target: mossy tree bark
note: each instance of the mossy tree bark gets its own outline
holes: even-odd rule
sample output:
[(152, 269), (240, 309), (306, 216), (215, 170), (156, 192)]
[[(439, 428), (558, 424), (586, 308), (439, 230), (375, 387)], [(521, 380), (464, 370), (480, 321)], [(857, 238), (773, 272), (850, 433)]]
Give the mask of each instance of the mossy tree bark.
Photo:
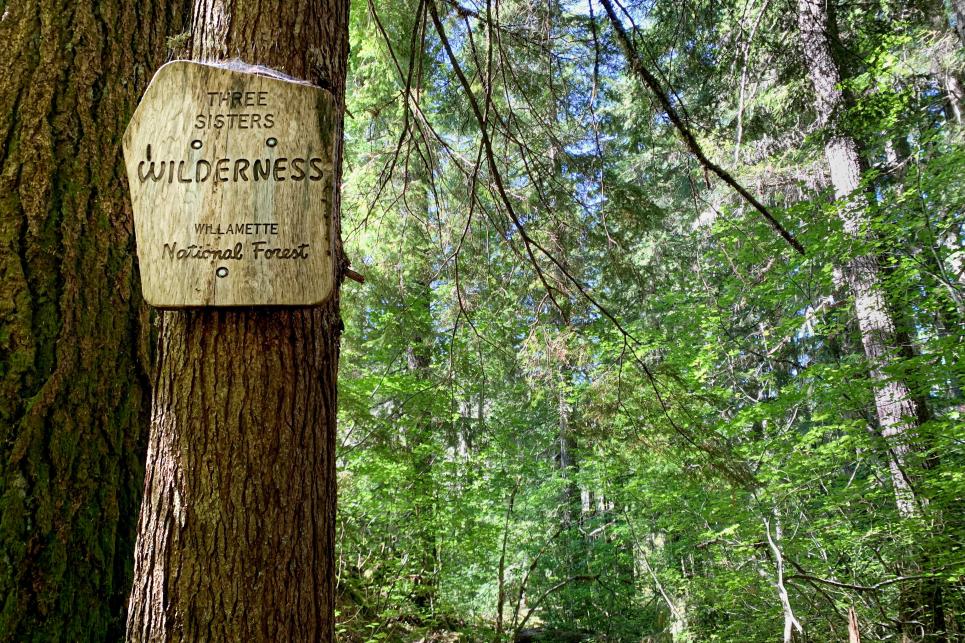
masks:
[[(161, 316), (157, 385), (154, 393), (144, 497), (135, 558), (135, 580), (129, 608), (128, 639), (136, 641), (223, 640), (332, 641), (333, 635), (336, 383), (341, 325), (337, 292), (327, 304), (313, 309), (200, 310), (164, 312)], [(239, 59), (308, 80), (335, 93), (342, 123), (348, 44), (348, 2), (343, 0), (302, 0), (286, 1), (196, 0), (191, 55), (201, 61)], [(339, 278), (344, 268), (336, 200), (335, 234)], [(342, 151), (340, 142), (334, 166), (340, 168)], [(341, 124), (335, 138), (342, 140)]]
[(122, 636), (143, 470), (144, 430), (149, 417), (148, 310), (142, 305), (134, 262), (132, 222), (120, 149), (121, 135), (153, 71), (165, 60), (165, 38), (184, 30), (190, 5), (182, 0), (145, 0), (135, 3), (118, 0), (45, 0), (0, 2), (0, 328), (0, 640), (86, 641), (115, 640)]

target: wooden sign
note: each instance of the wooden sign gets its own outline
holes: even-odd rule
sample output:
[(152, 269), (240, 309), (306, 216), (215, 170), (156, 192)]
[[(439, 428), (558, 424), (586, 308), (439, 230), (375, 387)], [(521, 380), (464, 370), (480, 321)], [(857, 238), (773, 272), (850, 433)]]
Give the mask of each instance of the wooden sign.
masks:
[(315, 305), (329, 298), (334, 288), (332, 221), (334, 202), (335, 108), (333, 95), (318, 87), (255, 73), (177, 60), (162, 67), (153, 78), (125, 133), (123, 144), (134, 215), (136, 240), (144, 297), (155, 307)]

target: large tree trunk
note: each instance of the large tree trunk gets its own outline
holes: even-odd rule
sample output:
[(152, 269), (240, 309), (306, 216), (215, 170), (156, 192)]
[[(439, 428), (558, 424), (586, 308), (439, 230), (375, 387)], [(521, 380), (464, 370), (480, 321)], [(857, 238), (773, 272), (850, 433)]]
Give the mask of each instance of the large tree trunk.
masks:
[(91, 641), (119, 639), (123, 630), (143, 466), (143, 450), (150, 386), (147, 375), (149, 325), (134, 266), (131, 212), (126, 194), (120, 138), (152, 71), (165, 60), (165, 37), (183, 30), (189, 4), (180, 0), (145, 0), (135, 3), (118, 0), (45, 0), (0, 2), (0, 397), (0, 640)]
[[(333, 641), (336, 387), (340, 325), (338, 293), (322, 307), (307, 309), (216, 310), (174, 311), (161, 314), (157, 387), (154, 395), (145, 489), (135, 561), (135, 581), (129, 609), (128, 636), (130, 640)], [(239, 0), (196, 0), (191, 55), (204, 62), (238, 58), (308, 80), (335, 93), (340, 114), (336, 140), (340, 142), (347, 54), (348, 3), (341, 0), (246, 2)], [(339, 279), (344, 268), (336, 197), (335, 232)], [(339, 142), (334, 165), (340, 169), (342, 150)]]
[[(854, 300), (855, 312), (865, 355), (868, 361), (880, 433), (885, 445), (890, 475), (899, 514), (906, 519), (920, 516), (925, 499), (917, 496), (914, 488), (915, 470), (923, 465), (916, 435), (923, 413), (907, 383), (890, 375), (889, 370), (902, 358), (899, 331), (886, 301), (882, 286), (881, 269), (874, 253), (864, 253), (853, 258), (843, 267), (842, 274)], [(840, 88), (842, 77), (840, 66), (834, 58), (832, 44), (836, 39), (836, 27), (825, 0), (798, 0), (798, 15), (801, 46), (815, 94), (815, 107), (818, 117), (827, 130), (825, 153), (845, 233), (859, 243), (871, 235), (868, 196), (861, 191), (861, 162), (857, 141), (841, 129), (840, 118), (846, 107), (846, 97)], [(942, 640), (945, 627), (941, 601), (941, 586), (936, 581), (917, 595), (907, 585), (903, 587), (901, 603), (904, 636), (916, 636), (918, 628), (913, 622), (924, 623), (932, 640)], [(920, 573), (926, 561), (913, 562), (907, 574)]]
[[(918, 507), (907, 466), (911, 451), (910, 434), (916, 429), (920, 412), (907, 385), (887, 375), (888, 368), (900, 355), (896, 327), (882, 290), (878, 260), (873, 254), (868, 253), (852, 258), (843, 270), (844, 278), (854, 299), (855, 311), (865, 354), (869, 362), (877, 414), (881, 432), (888, 444), (890, 473), (899, 512), (906, 517), (917, 515)], [(842, 202), (839, 211), (845, 233), (859, 242), (871, 235), (867, 198), (860, 190), (861, 164), (857, 142), (839, 128), (839, 118), (845, 107), (845, 97), (840, 88), (841, 73), (832, 53), (830, 38), (833, 29), (824, 0), (799, 0), (799, 24), (802, 49), (815, 93), (815, 105), (818, 118), (829, 129), (825, 152), (836, 197)]]

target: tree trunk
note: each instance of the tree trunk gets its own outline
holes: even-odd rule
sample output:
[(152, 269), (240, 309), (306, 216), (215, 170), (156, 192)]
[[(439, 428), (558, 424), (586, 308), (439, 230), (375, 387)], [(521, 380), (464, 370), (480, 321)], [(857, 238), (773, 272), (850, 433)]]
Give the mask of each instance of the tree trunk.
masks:
[[(923, 465), (915, 435), (924, 415), (907, 383), (888, 374), (901, 357), (899, 331), (886, 301), (882, 286), (881, 269), (874, 253), (863, 253), (849, 260), (841, 272), (854, 300), (855, 312), (865, 355), (868, 361), (880, 433), (885, 442), (886, 454), (898, 512), (904, 518), (919, 518), (925, 499), (917, 497), (913, 484), (916, 469)], [(834, 57), (832, 45), (837, 37), (836, 26), (824, 0), (798, 0), (798, 15), (801, 46), (815, 93), (815, 108), (821, 124), (827, 128), (826, 156), (844, 231), (859, 244), (871, 235), (868, 196), (860, 190), (861, 164), (858, 143), (840, 128), (840, 117), (846, 106), (846, 98), (841, 89), (841, 69)], [(935, 581), (916, 594), (910, 586), (903, 586), (900, 607), (904, 636), (909, 639), (916, 634), (913, 623), (931, 622), (920, 627), (930, 628), (931, 640), (944, 640), (944, 616), (941, 604), (941, 585)], [(927, 561), (921, 558), (904, 571), (909, 575), (921, 572)]]
[[(414, 519), (412, 524), (417, 551), (410, 553), (419, 566), (413, 588), (413, 601), (423, 617), (434, 619), (438, 585), (438, 540), (435, 528), (436, 495), (432, 469), (435, 458), (434, 433), (440, 424), (431, 412), (431, 400), (425, 404), (426, 396), (434, 395), (431, 370), (434, 335), (431, 310), (433, 270), (431, 262), (432, 242), (422, 222), (431, 220), (429, 183), (432, 170), (424, 159), (431, 159), (431, 150), (418, 151), (419, 144), (415, 143), (408, 162), (409, 173), (404, 196), (406, 219), (402, 233), (402, 251), (399, 267), (399, 291), (403, 307), (407, 310), (406, 347), (407, 370), (423, 391), (413, 402), (415, 420), (405, 440), (413, 461)], [(422, 88), (422, 67), (420, 58), (414, 80), (413, 101), (419, 102)]]
[(955, 31), (962, 45), (965, 46), (965, 0), (947, 0), (947, 4), (949, 17), (949, 23), (953, 25)]
[[(579, 450), (580, 446), (573, 424), (575, 411), (572, 396), (577, 367), (571, 344), (579, 328), (573, 318), (578, 302), (568, 274), (575, 269), (570, 259), (575, 241), (568, 224), (572, 219), (572, 201), (567, 191), (564, 167), (566, 150), (557, 136), (564, 128), (559, 107), (565, 101), (556, 48), (557, 29), (563, 19), (560, 0), (547, 0), (542, 18), (543, 43), (546, 59), (546, 112), (548, 143), (546, 163), (546, 175), (533, 181), (542, 183), (539, 192), (543, 214), (549, 218), (546, 233), (546, 244), (560, 264), (553, 264), (548, 273), (555, 291), (547, 331), (547, 356), (557, 415), (556, 462), (562, 482), (560, 505), (560, 528), (563, 533), (559, 541), (559, 575), (566, 577), (588, 574), (590, 548), (584, 525), (593, 508), (590, 490), (579, 484), (581, 466)], [(557, 598), (567, 621), (574, 622), (587, 613), (585, 604), (575, 598), (571, 587), (563, 585)]]
[(506, 589), (507, 583), (506, 572), (507, 550), (510, 534), (510, 522), (512, 518), (517, 494), (521, 485), (521, 478), (517, 478), (509, 497), (503, 525), (503, 531), (501, 537), (501, 543), (500, 556), (498, 561), (497, 582), (497, 602), (495, 632), (498, 638), (502, 638), (504, 623), (504, 606), (506, 599)]
[(953, 62), (956, 52), (965, 42), (965, 26), (961, 23), (965, 15), (965, 0), (952, 0), (947, 4), (942, 0), (937, 0), (922, 6), (925, 19), (936, 35), (940, 37), (947, 35), (947, 38), (941, 38), (930, 62), (931, 72), (938, 88), (942, 90), (945, 97), (943, 110), (948, 121), (961, 125), (963, 121), (963, 106), (965, 106), (965, 92), (961, 70)]
[[(336, 385), (341, 324), (337, 289), (333, 298), (317, 309), (288, 309), (171, 311), (161, 314), (157, 386), (154, 396), (144, 500), (141, 515), (127, 633), (130, 640), (333, 641)], [(191, 51), (195, 60), (214, 61), (238, 58), (247, 63), (264, 65), (333, 91), (343, 114), (347, 49), (348, 3), (337, 0), (276, 2), (228, 0), (196, 0)], [(334, 231), (339, 282), (344, 269), (336, 195)], [(334, 159), (340, 175), (342, 149), (340, 142)], [(341, 113), (335, 139), (341, 142)]]
[(136, 3), (113, 0), (2, 2), (0, 15), (0, 292), (0, 640), (116, 641), (123, 631), (142, 475), (144, 434), (149, 412), (149, 324), (134, 266), (131, 211), (126, 194), (120, 137), (153, 70), (165, 59), (165, 37), (182, 29), (189, 5), (181, 0), (146, 0)]
[[(910, 434), (916, 429), (919, 410), (907, 385), (886, 375), (888, 368), (899, 356), (896, 325), (888, 308), (881, 285), (880, 270), (876, 257), (869, 253), (852, 258), (843, 270), (844, 278), (854, 299), (855, 311), (865, 354), (869, 362), (877, 414), (882, 435), (888, 443), (890, 472), (899, 512), (906, 517), (917, 515), (918, 507), (907, 466), (911, 451)], [(871, 233), (867, 198), (860, 190), (861, 163), (856, 140), (839, 130), (838, 119), (845, 106), (845, 97), (840, 89), (841, 73), (833, 57), (829, 36), (833, 28), (823, 0), (799, 0), (799, 25), (802, 48), (815, 92), (817, 117), (829, 130), (825, 150), (836, 198), (841, 201), (840, 213), (845, 233), (860, 243)]]

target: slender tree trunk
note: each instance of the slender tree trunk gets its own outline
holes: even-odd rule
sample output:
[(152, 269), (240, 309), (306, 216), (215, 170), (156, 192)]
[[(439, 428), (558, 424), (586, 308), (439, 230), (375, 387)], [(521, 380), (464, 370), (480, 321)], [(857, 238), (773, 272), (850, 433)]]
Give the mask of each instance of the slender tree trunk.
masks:
[[(414, 603), (424, 615), (434, 618), (437, 587), (438, 565), (438, 540), (435, 531), (435, 515), (436, 495), (432, 472), (435, 455), (433, 435), (438, 424), (427, 406), (421, 404), (425, 396), (432, 396), (432, 348), (434, 341), (431, 305), (433, 268), (430, 262), (431, 244), (428, 233), (421, 222), (430, 220), (429, 179), (432, 170), (422, 158), (429, 159), (430, 150), (424, 149), (421, 154), (414, 150), (408, 162), (411, 172), (406, 189), (405, 204), (414, 211), (408, 212), (403, 235), (404, 256), (400, 257), (399, 287), (404, 306), (409, 312), (408, 344), (406, 350), (408, 372), (419, 381), (419, 387), (426, 391), (415, 404), (417, 419), (406, 441), (413, 454), (416, 496), (414, 528), (417, 532), (417, 550), (413, 557), (421, 564), (414, 590)], [(421, 92), (421, 64), (419, 64), (414, 95), (417, 101)]]
[[(547, 171), (541, 190), (544, 211), (551, 219), (547, 233), (548, 246), (562, 266), (554, 265), (550, 270), (556, 291), (554, 302), (557, 306), (552, 315), (551, 333), (546, 353), (549, 357), (557, 409), (557, 465), (563, 481), (560, 520), (563, 536), (560, 540), (562, 566), (558, 573), (562, 576), (575, 576), (586, 573), (589, 550), (589, 544), (581, 527), (592, 510), (591, 491), (579, 485), (580, 468), (579, 443), (573, 427), (574, 409), (571, 398), (576, 369), (575, 356), (569, 347), (577, 327), (573, 320), (575, 304), (567, 274), (572, 268), (570, 260), (573, 238), (568, 227), (570, 201), (565, 190), (564, 156), (566, 152), (555, 131), (561, 127), (559, 106), (565, 99), (557, 61), (556, 30), (561, 22), (562, 10), (559, 0), (547, 0), (543, 17), (543, 46), (546, 58), (547, 121), (554, 131), (548, 132)], [(560, 590), (560, 604), (567, 619), (573, 621), (586, 612), (586, 605), (572, 599), (571, 587), (563, 586)]]
[[(547, 354), (556, 360), (553, 373), (557, 412), (558, 467), (566, 482), (563, 492), (564, 508), (562, 518), (564, 527), (571, 528), (580, 524), (583, 506), (583, 492), (573, 479), (579, 474), (578, 446), (571, 427), (573, 409), (569, 398), (574, 370), (573, 360), (567, 344), (573, 329), (572, 315), (573, 303), (570, 298), (567, 277), (562, 268), (553, 265), (552, 275), (558, 289), (554, 302), (560, 307), (553, 315), (554, 346), (548, 347)], [(542, 189), (546, 214), (555, 219), (547, 232), (550, 249), (565, 268), (569, 269), (570, 240), (565, 219), (566, 196), (560, 193), (563, 179), (563, 150), (558, 140), (552, 138), (547, 152), (549, 172)], [(543, 17), (543, 46), (546, 56), (546, 81), (548, 122), (556, 127), (559, 119), (557, 88), (557, 67), (554, 55), (554, 29), (560, 20), (561, 10), (558, 0), (548, 0)]]
[(783, 643), (790, 643), (804, 636), (803, 626), (794, 614), (784, 579), (784, 565), (783, 554), (780, 548), (783, 532), (779, 517), (779, 509), (775, 507), (773, 513), (774, 528), (772, 533), (771, 523), (769, 519), (764, 519), (765, 532), (772, 554), (776, 569), (776, 579), (775, 586), (778, 592), (784, 618)]
[[(311, 309), (201, 310), (165, 312), (161, 316), (157, 386), (154, 396), (145, 488), (135, 561), (135, 582), (129, 609), (128, 638), (135, 641), (333, 641), (336, 382), (341, 324), (338, 292), (323, 306)], [(247, 63), (264, 65), (332, 90), (343, 111), (349, 3), (339, 0), (287, 1), (196, 0), (191, 50), (193, 59), (211, 61), (239, 58)], [(339, 277), (344, 269), (336, 198), (335, 234)], [(342, 144), (338, 146), (334, 166), (340, 169)]]
[(944, 0), (936, 0), (922, 7), (927, 21), (937, 35), (949, 35), (934, 52), (934, 58), (930, 61), (931, 71), (937, 85), (945, 94), (944, 109), (946, 119), (959, 125), (963, 123), (963, 107), (965, 107), (965, 91), (962, 74), (951, 62), (957, 49), (965, 44), (965, 26), (961, 23), (965, 15), (965, 0), (951, 0), (946, 7)]
[(850, 606), (848, 613), (848, 621), (849, 643), (861, 643), (860, 632), (857, 618), (857, 614), (853, 606)]
[[(431, 404), (432, 388), (432, 357), (435, 334), (432, 319), (432, 286), (433, 276), (431, 231), (429, 222), (434, 217), (431, 205), (432, 160), (434, 152), (427, 138), (416, 135), (408, 148), (406, 158), (406, 180), (403, 196), (405, 215), (401, 239), (402, 249), (399, 259), (399, 292), (404, 307), (408, 312), (406, 357), (408, 371), (424, 392), (414, 402), (416, 420), (405, 440), (413, 455), (415, 502), (414, 534), (417, 551), (412, 552), (412, 558), (420, 565), (413, 588), (413, 599), (422, 616), (434, 620), (439, 570), (439, 543), (435, 526), (437, 496), (433, 473), (435, 457), (434, 434), (439, 424), (425, 401)], [(416, 19), (416, 33), (409, 59), (412, 102), (420, 106), (424, 90), (425, 20), (421, 12)]]
[(180, 0), (146, 0), (136, 3), (115, 0), (7, 1), (0, 4), (0, 291), (0, 640), (116, 641), (123, 631), (142, 475), (144, 434), (149, 412), (149, 325), (134, 264), (131, 212), (125, 186), (120, 137), (153, 70), (165, 60), (165, 37), (183, 30), (189, 4)]
[(501, 637), (503, 633), (504, 621), (504, 605), (506, 598), (506, 571), (507, 549), (510, 533), (510, 521), (513, 515), (515, 501), (521, 482), (521, 478), (517, 478), (509, 497), (504, 520), (500, 554), (498, 563), (497, 586), (497, 604), (495, 629), (497, 637)]
[(954, 29), (963, 46), (965, 46), (965, 0), (945, 0), (947, 3), (948, 19), (950, 24)]

